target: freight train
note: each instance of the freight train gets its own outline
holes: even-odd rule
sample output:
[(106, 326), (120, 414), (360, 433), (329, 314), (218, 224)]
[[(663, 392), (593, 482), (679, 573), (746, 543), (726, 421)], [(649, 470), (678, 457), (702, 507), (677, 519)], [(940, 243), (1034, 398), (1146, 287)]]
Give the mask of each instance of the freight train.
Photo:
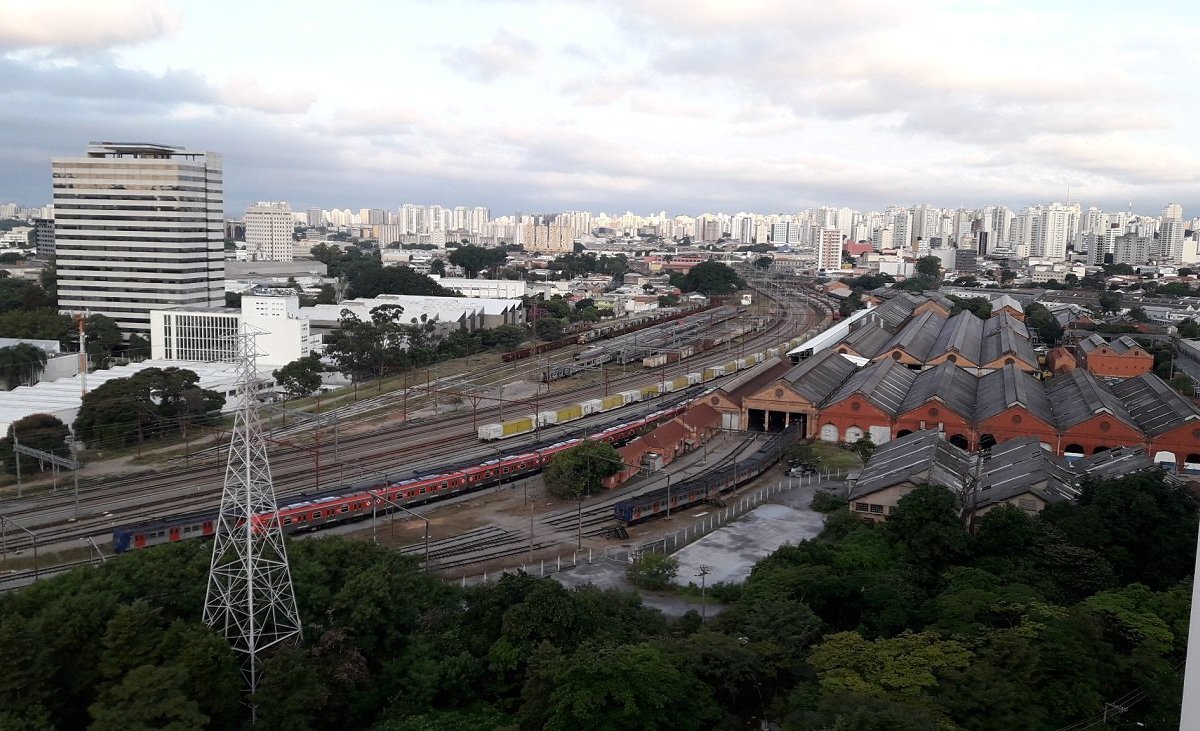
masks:
[[(463, 464), (443, 472), (372, 486), (343, 487), (318, 493), (295, 496), (275, 512), (261, 513), (251, 517), (251, 523), (257, 529), (263, 529), (277, 519), (284, 533), (310, 531), (366, 517), (376, 510), (387, 512), (393, 508), (379, 496), (399, 505), (417, 504), (502, 483), (538, 472), (557, 454), (582, 442), (584, 438), (572, 438), (530, 451), (477, 463)], [(114, 529), (112, 537), (114, 550), (119, 553), (186, 539), (212, 536), (217, 528), (218, 516), (210, 512), (175, 517)], [(620, 445), (640, 434), (645, 427), (673, 418), (683, 412), (689, 404), (686, 400), (678, 404), (626, 422), (607, 427), (586, 437), (586, 439)]]
[(647, 315), (642, 315), (606, 324), (594, 324), (578, 333), (555, 340), (503, 354), (502, 358), (503, 362), (511, 362), (577, 344), (584, 344), (610, 337), (616, 337), (650, 327), (707, 311), (716, 305), (710, 304), (702, 307)]

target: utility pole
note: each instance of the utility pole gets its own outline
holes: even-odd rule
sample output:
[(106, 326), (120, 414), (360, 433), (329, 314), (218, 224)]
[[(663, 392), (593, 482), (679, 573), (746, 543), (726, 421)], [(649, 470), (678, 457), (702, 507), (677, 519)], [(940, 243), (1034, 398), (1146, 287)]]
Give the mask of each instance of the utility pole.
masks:
[(267, 442), (262, 426), (259, 391), (261, 385), (256, 368), (256, 335), (246, 325), (236, 337), (238, 358), (237, 396), (239, 400), (228, 452), (227, 468), (214, 542), (203, 615), (203, 622), (226, 637), (235, 652), (244, 656), (242, 670), (250, 700), (252, 724), (257, 717), (253, 698), (260, 675), (259, 660), (270, 647), (299, 638), (302, 632), (267, 454)]
[(81, 382), (81, 397), (86, 396), (88, 392), (87, 381), (87, 366), (86, 343), (85, 326), (86, 318), (86, 314), (75, 314), (78, 326), (79, 356), (79, 370)]
[(706, 620), (706, 611), (707, 607), (706, 602), (706, 578), (711, 572), (711, 568), (705, 565), (700, 565), (698, 574), (695, 575), (701, 578), (702, 588), (702, 622)]

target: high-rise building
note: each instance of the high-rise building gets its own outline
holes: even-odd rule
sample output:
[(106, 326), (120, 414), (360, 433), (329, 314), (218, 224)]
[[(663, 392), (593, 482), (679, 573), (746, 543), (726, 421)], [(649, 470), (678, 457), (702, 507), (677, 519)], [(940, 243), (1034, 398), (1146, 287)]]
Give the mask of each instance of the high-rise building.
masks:
[(306, 222), (309, 227), (320, 227), (324, 225), (325, 221), (325, 217), (323, 209), (319, 208), (308, 208), (306, 216)]
[(260, 202), (247, 209), (244, 219), (247, 260), (252, 261), (293, 261), (293, 236), (295, 224), (289, 204), (282, 202)]
[(223, 175), (220, 155), (159, 144), (91, 142), (84, 157), (53, 159), (52, 164), (59, 308), (63, 310), (107, 315), (126, 332), (148, 333), (151, 310), (175, 307), (219, 306), (224, 304)]
[(841, 230), (837, 228), (827, 227), (822, 229), (816, 251), (817, 257), (816, 266), (818, 270), (841, 270), (843, 243)]
[(1049, 206), (1042, 210), (1041, 215), (1040, 225), (1035, 227), (1032, 249), (1033, 255), (1057, 260), (1065, 260), (1067, 251), (1067, 244), (1071, 240), (1073, 220), (1077, 220), (1077, 216), (1071, 207), (1061, 205), (1056, 203)]
[(1168, 204), (1163, 210), (1159, 234), (1159, 248), (1161, 261), (1178, 264), (1183, 262), (1183, 251), (1184, 229), (1183, 210), (1181, 204)]
[(55, 254), (55, 241), (54, 230), (55, 224), (54, 219), (44, 218), (33, 218), (35, 240), (37, 256), (41, 258), (49, 258)]

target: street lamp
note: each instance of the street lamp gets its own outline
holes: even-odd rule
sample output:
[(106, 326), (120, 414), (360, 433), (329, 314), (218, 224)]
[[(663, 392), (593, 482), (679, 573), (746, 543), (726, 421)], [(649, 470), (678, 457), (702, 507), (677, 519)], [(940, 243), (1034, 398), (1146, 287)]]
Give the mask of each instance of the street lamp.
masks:
[(369, 494), (373, 496), (377, 500), (372, 501), (372, 536), (373, 544), (377, 545), (376, 519), (378, 503), (380, 501), (384, 502), (393, 507), (424, 521), (425, 525), (424, 548), (424, 571), (429, 572), (430, 530), (430, 521), (426, 518), (403, 506), (385, 497), (379, 491), (369, 491)]

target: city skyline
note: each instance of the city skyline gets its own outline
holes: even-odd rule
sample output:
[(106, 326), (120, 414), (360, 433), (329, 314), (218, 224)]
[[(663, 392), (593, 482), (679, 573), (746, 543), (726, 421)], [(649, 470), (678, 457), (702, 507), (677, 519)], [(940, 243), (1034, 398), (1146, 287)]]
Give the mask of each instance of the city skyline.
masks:
[(0, 0), (1, 199), (36, 205), (51, 198), (48, 162), (98, 140), (143, 140), (217, 151), (225, 160), (227, 214), (235, 216), (256, 200), (288, 200), (295, 209), (352, 205), (390, 209), (410, 200), (487, 206), (497, 215), (513, 211), (791, 212), (828, 204), (874, 211), (926, 202), (942, 207), (1024, 206), (1070, 199), (1107, 210), (1157, 211), (1170, 201), (1196, 211), (1200, 167), (1193, 146), (1197, 102), (1174, 82), (1200, 70), (1181, 42), (1193, 25), (1182, 3), (1152, 3), (1150, 8), (1073, 2), (1047, 10), (1034, 3), (961, 5), (866, 2), (804, 7), (778, 2), (507, 3), (358, 4), (337, 15), (317, 3), (297, 3), (285, 14), (246, 4), (122, 0), (101, 6), (57, 0), (34, 5)]

